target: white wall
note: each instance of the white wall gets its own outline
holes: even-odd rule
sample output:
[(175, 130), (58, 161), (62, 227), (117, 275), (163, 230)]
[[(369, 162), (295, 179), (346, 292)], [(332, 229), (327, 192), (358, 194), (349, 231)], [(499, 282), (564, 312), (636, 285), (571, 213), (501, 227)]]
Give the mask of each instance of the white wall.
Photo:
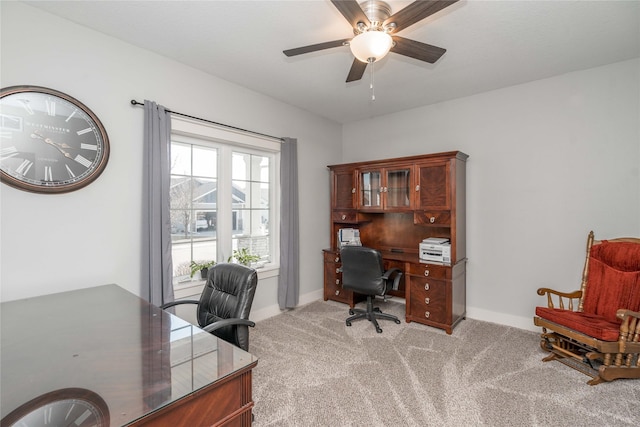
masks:
[[(54, 88), (75, 97), (94, 111), (106, 127), (111, 142), (111, 154), (106, 170), (94, 183), (76, 192), (57, 195), (32, 194), (0, 185), (0, 300), (10, 300), (115, 282), (136, 294), (140, 294), (141, 176), (143, 126), (143, 109), (129, 105), (130, 100), (153, 100), (173, 110), (272, 135), (298, 138), (300, 192), (301, 294), (321, 296), (323, 270), (321, 250), (329, 245), (329, 193), (327, 165), (339, 162), (341, 154), (341, 126), (270, 98), (216, 78), (152, 53), (132, 46), (20, 3), (1, 2), (1, 87), (28, 84)], [(277, 304), (276, 292), (277, 278), (271, 278), (260, 282), (252, 310), (268, 310)]]
[(640, 235), (640, 60), (636, 59), (529, 83), (383, 117), (345, 125), (343, 132), (343, 161), (356, 161), (455, 150), (460, 150), (470, 155), (467, 164), (467, 253), (468, 259), (467, 304), (469, 317), (533, 329), (532, 320), (535, 305), (545, 304), (535, 291), (542, 286), (563, 290), (579, 289), (587, 234), (592, 229), (600, 239)]

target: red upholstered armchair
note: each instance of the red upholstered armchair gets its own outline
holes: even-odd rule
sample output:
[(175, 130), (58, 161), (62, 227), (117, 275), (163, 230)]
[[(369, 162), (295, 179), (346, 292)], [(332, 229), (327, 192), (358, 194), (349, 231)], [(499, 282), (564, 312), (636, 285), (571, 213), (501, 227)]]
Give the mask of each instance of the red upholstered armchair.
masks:
[[(640, 238), (623, 238), (610, 240), (594, 241), (594, 234), (590, 231), (587, 243), (587, 255), (583, 271), (581, 289), (570, 293), (559, 292), (546, 288), (538, 289), (537, 294), (547, 297), (547, 307), (537, 307), (533, 324), (542, 327), (541, 348), (552, 353), (542, 361), (557, 360), (592, 377), (588, 384), (592, 385), (621, 378), (640, 378)], [(579, 304), (574, 311), (574, 302)]]

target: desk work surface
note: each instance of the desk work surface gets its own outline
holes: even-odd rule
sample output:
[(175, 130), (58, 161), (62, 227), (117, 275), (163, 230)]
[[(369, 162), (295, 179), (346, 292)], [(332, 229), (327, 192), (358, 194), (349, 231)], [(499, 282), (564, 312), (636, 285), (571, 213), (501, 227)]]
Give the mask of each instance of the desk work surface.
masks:
[[(254, 356), (149, 303), (116, 285), (105, 285), (97, 287), (8, 302), (0, 304), (1, 328), (1, 383), (0, 394), (2, 426), (6, 425), (7, 415), (11, 419), (33, 411), (37, 416), (62, 417), (56, 411), (68, 411), (76, 425), (122, 426), (161, 410), (230, 376), (253, 368), (258, 361)], [(62, 400), (66, 404), (53, 407), (50, 402)], [(102, 422), (90, 422), (95, 417)]]

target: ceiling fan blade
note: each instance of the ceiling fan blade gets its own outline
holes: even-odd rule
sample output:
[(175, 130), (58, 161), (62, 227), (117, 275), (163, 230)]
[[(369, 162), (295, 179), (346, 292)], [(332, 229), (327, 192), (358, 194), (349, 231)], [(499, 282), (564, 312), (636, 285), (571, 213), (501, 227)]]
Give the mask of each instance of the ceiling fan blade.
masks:
[(370, 25), (370, 21), (364, 13), (357, 1), (353, 0), (330, 0), (338, 10), (347, 20), (353, 28), (357, 28), (357, 23), (360, 22), (364, 23), (367, 27)]
[(391, 32), (398, 32), (443, 9), (458, 1), (458, 0), (421, 0), (413, 2), (384, 21), (383, 25), (386, 26), (391, 23), (395, 23), (397, 27)]
[(392, 36), (395, 43), (389, 51), (430, 63), (435, 63), (446, 51), (446, 49), (397, 36)]
[(289, 57), (298, 55), (317, 51), (331, 48), (343, 46), (351, 40), (349, 39), (342, 39), (333, 41), (316, 44), (292, 49), (284, 50), (283, 53)]
[(363, 75), (368, 64), (360, 61), (358, 59), (354, 59), (354, 61), (347, 77), (346, 82), (356, 81), (361, 79)]

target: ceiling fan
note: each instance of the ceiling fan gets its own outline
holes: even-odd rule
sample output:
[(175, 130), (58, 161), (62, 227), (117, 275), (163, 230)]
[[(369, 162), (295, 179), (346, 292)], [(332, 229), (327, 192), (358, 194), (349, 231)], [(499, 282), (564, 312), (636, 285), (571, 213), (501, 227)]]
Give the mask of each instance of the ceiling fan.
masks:
[(354, 0), (330, 0), (333, 4), (352, 26), (355, 36), (351, 39), (341, 39), (292, 49), (284, 50), (284, 54), (289, 57), (321, 50), (348, 45), (355, 57), (347, 78), (346, 82), (356, 81), (361, 79), (368, 64), (377, 61), (386, 55), (389, 51), (423, 61), (431, 63), (435, 63), (447, 50), (445, 49), (395, 35), (396, 33), (441, 10), (459, 0), (418, 0), (392, 15), (390, 6), (385, 2), (378, 0), (365, 1), (359, 4)]

